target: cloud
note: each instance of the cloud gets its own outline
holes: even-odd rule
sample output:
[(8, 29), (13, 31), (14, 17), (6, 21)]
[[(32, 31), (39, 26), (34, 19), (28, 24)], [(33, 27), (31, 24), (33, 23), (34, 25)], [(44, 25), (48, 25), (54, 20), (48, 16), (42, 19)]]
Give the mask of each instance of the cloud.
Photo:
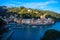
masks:
[[(56, 10), (57, 8), (55, 9), (55, 8), (50, 8), (49, 5), (51, 6), (52, 3), (53, 5), (59, 2), (54, 0), (46, 1), (45, 2), (25, 2), (23, 3), (18, 1), (17, 3), (16, 1), (8, 1), (8, 2), (6, 2), (3, 5), (9, 6), (8, 7), (19, 7), (19, 6), (23, 6), (28, 8), (34, 8), (34, 9), (51, 10), (55, 11), (56, 10), (56, 11), (58, 11)], [(54, 10), (55, 9), (55, 10)]]
[(23, 6), (30, 8), (40, 8), (38, 7), (43, 8), (44, 8), (49, 5), (52, 4), (58, 3), (58, 1), (47, 1), (45, 2), (34, 2), (26, 3), (22, 3), (22, 7)]
[(11, 1), (9, 1), (2, 4), (3, 5), (4, 5), (8, 7), (16, 7), (20, 6), (21, 2)]
[[(6, 2), (0, 1), (0, 4), (3, 3), (1, 4), (9, 7), (16, 7), (23, 6), (27, 8), (32, 8), (36, 9), (49, 10), (53, 11), (58, 12), (60, 13), (59, 7), (60, 7), (60, 6), (58, 6), (56, 7), (58, 8), (54, 7), (56, 4), (60, 5), (58, 3), (60, 2), (56, 0), (50, 0), (42, 2), (23, 2), (19, 1), (21, 2), (12, 0), (10, 1), (4, 1)], [(53, 5), (54, 6), (52, 6), (52, 5)]]
[(18, 1), (19, 2), (13, 1), (9, 1), (2, 5), (4, 5), (12, 7), (22, 6), (30, 8), (44, 8), (48, 6), (49, 5), (53, 4), (58, 3), (58, 1), (50, 0), (51, 1), (39, 2), (27, 2), (23, 3)]

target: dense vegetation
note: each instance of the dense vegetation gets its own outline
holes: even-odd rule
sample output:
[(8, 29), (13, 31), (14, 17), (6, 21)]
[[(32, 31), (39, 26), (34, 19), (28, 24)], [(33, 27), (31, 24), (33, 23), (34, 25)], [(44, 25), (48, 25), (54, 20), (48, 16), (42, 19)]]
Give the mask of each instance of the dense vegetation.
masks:
[(60, 40), (60, 31), (55, 30), (51, 29), (52, 30), (47, 30), (44, 35), (42, 39), (41, 37), (41, 40)]
[(5, 6), (0, 6), (0, 15), (9, 17), (11, 15), (19, 17), (18, 18), (22, 17), (23, 18), (40, 18), (41, 13), (42, 14), (46, 17), (51, 17), (51, 18), (60, 20), (60, 14), (50, 11), (46, 10), (41, 10), (28, 8), (22, 7), (15, 7), (9, 8)]

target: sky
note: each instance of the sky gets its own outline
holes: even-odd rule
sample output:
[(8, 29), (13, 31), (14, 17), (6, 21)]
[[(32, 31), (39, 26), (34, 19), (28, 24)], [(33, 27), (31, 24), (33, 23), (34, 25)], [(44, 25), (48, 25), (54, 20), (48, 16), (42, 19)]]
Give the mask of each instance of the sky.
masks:
[(0, 0), (0, 6), (4, 6), (11, 7), (18, 7), (23, 6), (27, 8), (31, 8), (35, 9), (46, 10), (54, 11), (55, 12), (60, 13), (60, 0)]

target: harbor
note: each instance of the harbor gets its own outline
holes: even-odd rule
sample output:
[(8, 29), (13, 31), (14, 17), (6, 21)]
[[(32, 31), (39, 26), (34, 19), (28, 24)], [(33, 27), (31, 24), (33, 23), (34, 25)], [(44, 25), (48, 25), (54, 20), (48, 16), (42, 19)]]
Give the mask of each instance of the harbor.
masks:
[[(35, 18), (27, 19), (17, 18), (11, 15), (9, 18), (8, 17), (7, 19), (5, 15), (4, 18), (2, 18), (5, 22), (9, 23), (10, 22), (15, 22), (19, 24), (24, 24), (37, 25), (50, 25), (55, 23), (53, 19), (51, 18), (44, 18), (46, 17), (42, 15), (41, 14), (40, 19), (33, 19)], [(0, 16), (0, 18), (1, 18), (1, 17)]]

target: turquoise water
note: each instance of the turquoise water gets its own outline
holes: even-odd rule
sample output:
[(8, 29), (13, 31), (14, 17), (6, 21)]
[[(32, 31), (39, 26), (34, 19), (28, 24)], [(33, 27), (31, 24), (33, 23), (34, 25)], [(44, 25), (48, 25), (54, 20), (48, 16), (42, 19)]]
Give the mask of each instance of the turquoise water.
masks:
[[(60, 22), (56, 22), (56, 23), (50, 26), (32, 26), (34, 27), (27, 25), (22, 25), (22, 27), (24, 27), (23, 26), (27, 28), (20, 28), (13, 29), (12, 27), (18, 27), (18, 26), (18, 25), (14, 23), (9, 24), (7, 25), (11, 25), (10, 26), (13, 30), (11, 31), (15, 30), (15, 31), (11, 37), (10, 36), (9, 40), (40, 40), (41, 36), (42, 38), (45, 32), (46, 31), (50, 29), (54, 29), (60, 31)], [(21, 26), (20, 24), (19, 27), (21, 27)]]

